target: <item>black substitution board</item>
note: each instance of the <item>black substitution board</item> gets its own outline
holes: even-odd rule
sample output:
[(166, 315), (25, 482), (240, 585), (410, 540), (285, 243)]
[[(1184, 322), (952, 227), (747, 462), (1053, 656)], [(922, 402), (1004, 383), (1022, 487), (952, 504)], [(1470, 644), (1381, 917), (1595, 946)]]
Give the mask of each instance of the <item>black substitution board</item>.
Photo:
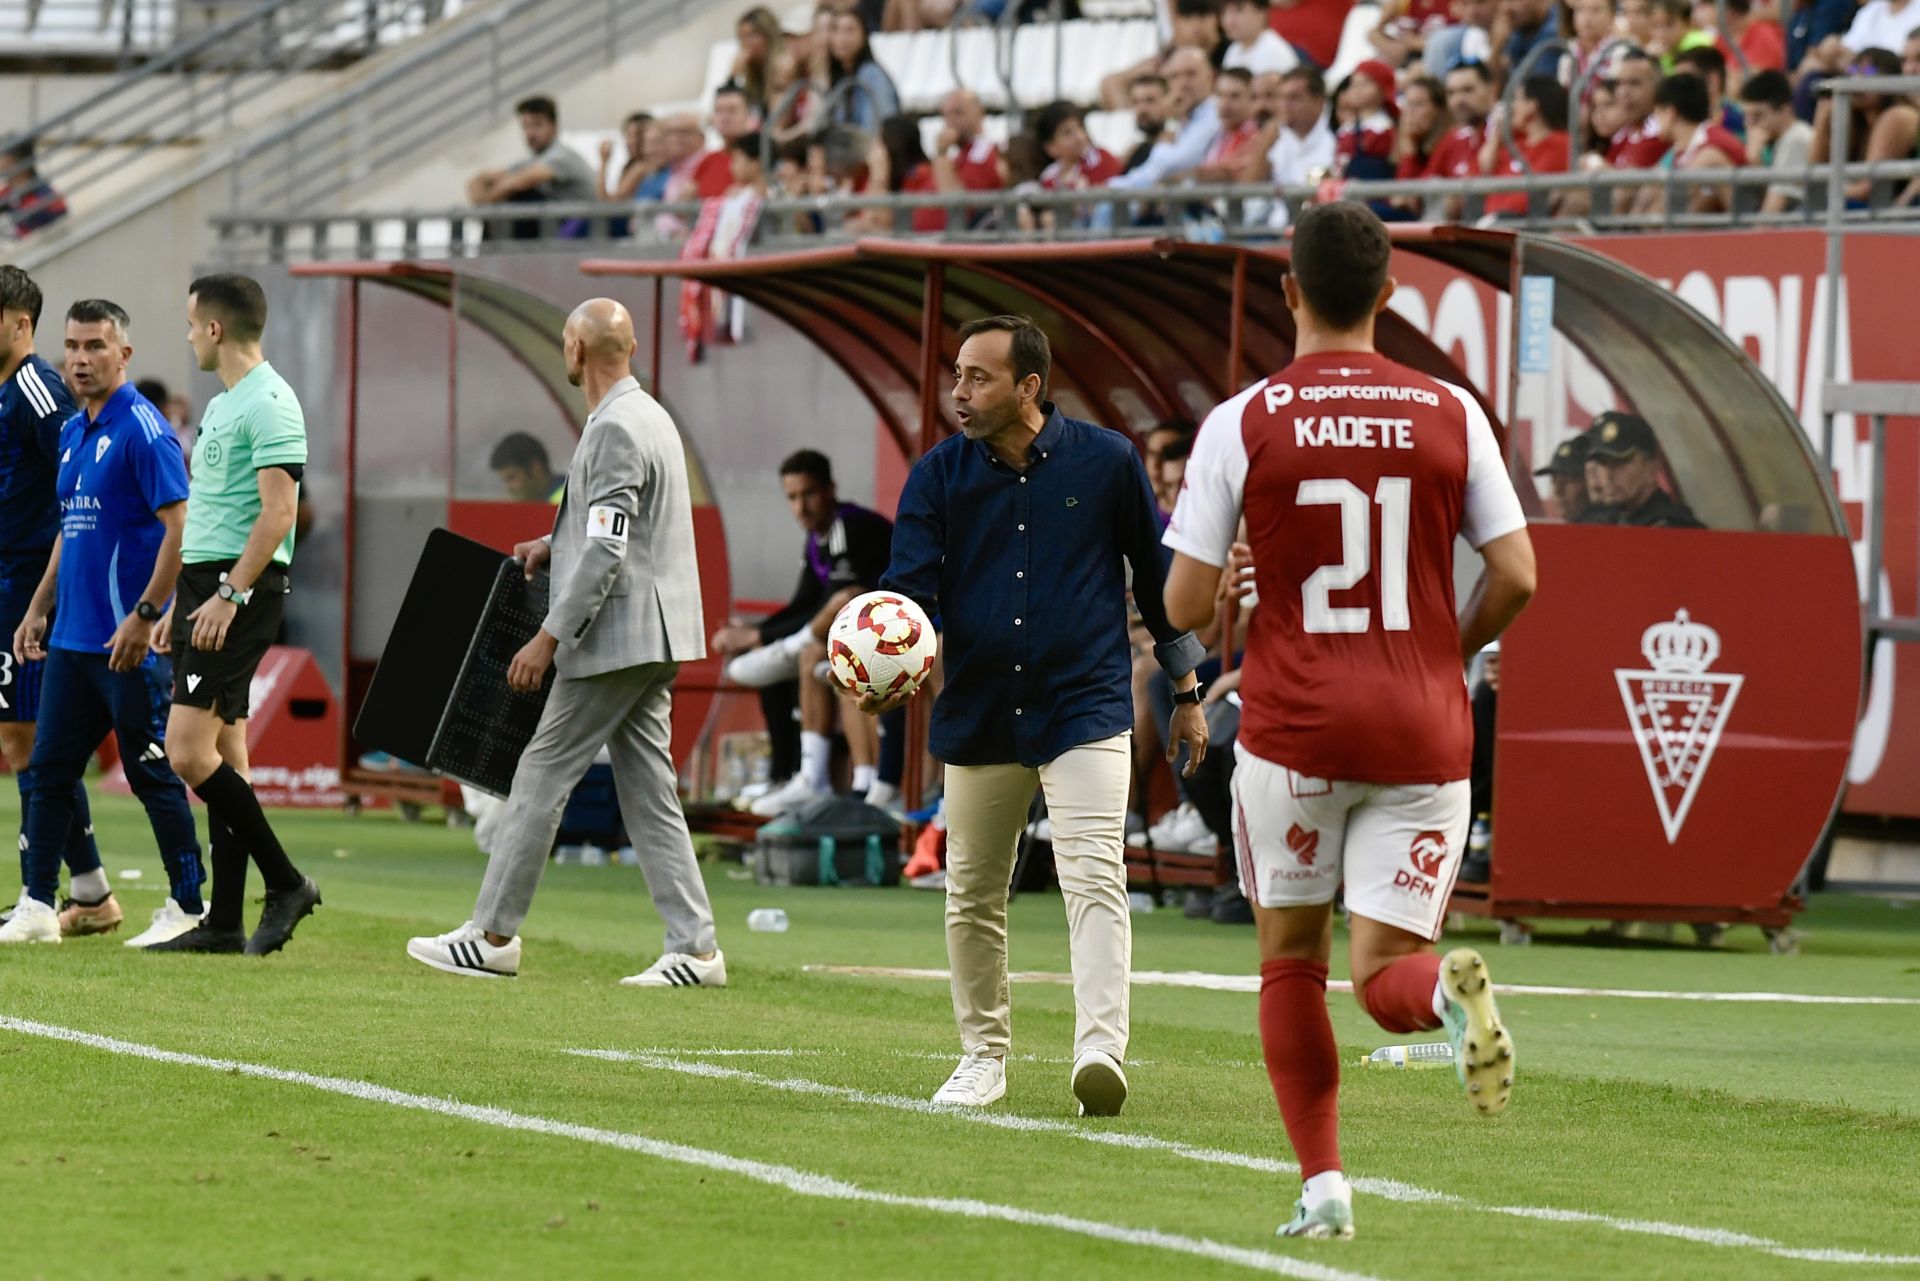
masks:
[(384, 751), (496, 796), (506, 797), (516, 765), (540, 721), (552, 675), (537, 692), (523, 695), (508, 688), (505, 674), (514, 654), (530, 640), (545, 620), (550, 583), (544, 570), (528, 583), (520, 566), (497, 551), (444, 530), (434, 530), (427, 541), (353, 731), (362, 748)]

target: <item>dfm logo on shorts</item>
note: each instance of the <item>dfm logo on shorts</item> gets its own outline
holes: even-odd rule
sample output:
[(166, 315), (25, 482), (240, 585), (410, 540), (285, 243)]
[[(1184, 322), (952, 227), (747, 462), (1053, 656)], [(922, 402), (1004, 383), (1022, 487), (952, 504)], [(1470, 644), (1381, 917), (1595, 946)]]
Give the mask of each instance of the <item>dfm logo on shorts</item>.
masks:
[(1443, 833), (1435, 831), (1422, 831), (1415, 836), (1410, 846), (1409, 861), (1413, 870), (1400, 869), (1394, 876), (1394, 885), (1422, 898), (1431, 899), (1437, 888), (1441, 869), (1448, 855), (1447, 839)]

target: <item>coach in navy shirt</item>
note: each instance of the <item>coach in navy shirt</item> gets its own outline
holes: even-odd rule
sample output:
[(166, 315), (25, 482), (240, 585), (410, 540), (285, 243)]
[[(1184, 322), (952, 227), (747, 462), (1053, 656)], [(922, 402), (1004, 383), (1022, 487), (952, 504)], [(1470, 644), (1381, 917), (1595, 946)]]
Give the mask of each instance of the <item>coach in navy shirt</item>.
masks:
[(935, 1101), (979, 1107), (1003, 1096), (1010, 1033), (1005, 914), (1012, 864), (1036, 783), (1046, 792), (1055, 859), (1069, 918), (1076, 1007), (1074, 1089), (1085, 1114), (1113, 1115), (1124, 1103), (1131, 935), (1123, 855), (1124, 817), (1131, 772), (1131, 665), (1126, 602), (1129, 566), (1136, 603), (1156, 643), (1156, 655), (1180, 692), (1168, 741), (1203, 755), (1207, 736), (1194, 669), (1205, 655), (1197, 640), (1169, 624), (1160, 595), (1164, 578), (1155, 503), (1141, 460), (1126, 436), (1063, 416), (1046, 398), (1051, 356), (1045, 335), (1027, 318), (1002, 315), (963, 326), (953, 399), (962, 430), (915, 463), (899, 503), (890, 567), (881, 587), (904, 593), (942, 619), (945, 684), (932, 712), (931, 751), (945, 763), (948, 843), (946, 930), (954, 1003), (965, 1055)]
[(170, 701), (171, 667), (151, 646), (178, 575), (188, 481), (179, 441), (164, 416), (126, 381), (129, 320), (119, 305), (98, 299), (75, 302), (66, 317), (65, 352), (69, 379), (83, 406), (61, 431), (58, 479), (61, 527), (48, 570), (13, 641), (19, 658), (45, 661), (40, 728), (31, 761), (33, 780), (26, 827), (25, 888), (11, 921), (0, 929), (0, 942), (36, 941), (59, 931), (52, 912), (60, 856), (73, 815), (73, 787), (108, 730), (114, 731), (128, 782), (147, 810), (172, 891), (145, 937), (154, 942), (188, 927), (203, 914), (204, 867), (184, 786), (167, 763), (163, 734)]

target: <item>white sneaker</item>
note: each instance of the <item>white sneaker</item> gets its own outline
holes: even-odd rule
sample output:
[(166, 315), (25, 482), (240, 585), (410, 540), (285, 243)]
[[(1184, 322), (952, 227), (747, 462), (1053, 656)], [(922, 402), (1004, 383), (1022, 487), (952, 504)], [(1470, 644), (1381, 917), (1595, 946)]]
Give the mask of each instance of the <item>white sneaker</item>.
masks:
[(201, 923), (205, 914), (189, 914), (184, 912), (173, 898), (169, 896), (161, 907), (152, 913), (150, 925), (146, 930), (124, 942), (123, 946), (130, 948), (144, 948), (178, 937)]
[(516, 977), (521, 957), (521, 940), (517, 935), (504, 945), (495, 947), (486, 940), (485, 932), (470, 920), (456, 929), (442, 935), (410, 938), (406, 949), (409, 956), (435, 969), (466, 977)]
[(711, 960), (702, 960), (689, 953), (667, 952), (644, 971), (618, 980), (621, 985), (648, 987), (692, 986), (724, 987), (727, 981), (724, 954), (717, 950)]
[(1148, 843), (1152, 848), (1169, 851), (1185, 850), (1195, 842), (1211, 834), (1204, 820), (1190, 802), (1182, 802), (1175, 810), (1171, 811), (1147, 831)]
[(745, 807), (771, 792), (776, 785), (770, 781), (751, 783), (742, 788), (734, 799), (736, 806)]
[(61, 939), (58, 915), (53, 907), (40, 902), (23, 890), (17, 903), (4, 926), (0, 926), (0, 944), (29, 943), (59, 943)]
[(1083, 1116), (1114, 1116), (1120, 1113), (1128, 1094), (1128, 1083), (1120, 1063), (1104, 1050), (1090, 1049), (1082, 1052), (1076, 1057), (1071, 1076), (1071, 1088), (1079, 1103), (1079, 1113)]
[(801, 774), (797, 773), (782, 785), (753, 802), (750, 808), (753, 814), (764, 817), (777, 817), (827, 792), (814, 787)]
[(1217, 837), (1209, 830), (1200, 838), (1180, 848), (1186, 853), (1212, 857), (1217, 857), (1220, 852), (1220, 843)]
[(797, 654), (788, 651), (780, 641), (776, 640), (736, 656), (727, 663), (724, 672), (728, 680), (752, 688), (763, 688), (798, 678), (799, 672), (799, 660)]
[(982, 1053), (969, 1053), (962, 1059), (946, 1082), (932, 1097), (932, 1103), (964, 1107), (983, 1107), (1001, 1099), (1006, 1091), (1004, 1060)]

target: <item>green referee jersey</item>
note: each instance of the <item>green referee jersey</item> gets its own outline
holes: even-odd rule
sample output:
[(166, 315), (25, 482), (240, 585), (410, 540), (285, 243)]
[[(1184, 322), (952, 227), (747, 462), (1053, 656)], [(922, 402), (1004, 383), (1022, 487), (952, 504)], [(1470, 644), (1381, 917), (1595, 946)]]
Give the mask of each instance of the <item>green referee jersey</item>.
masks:
[[(303, 414), (292, 388), (265, 360), (227, 391), (213, 398), (204, 411), (192, 458), (190, 494), (181, 557), (186, 564), (238, 559), (262, 510), (256, 472), (266, 467), (307, 463), (307, 440)], [(272, 558), (275, 565), (290, 565), (294, 550), (294, 533), (290, 530)]]

